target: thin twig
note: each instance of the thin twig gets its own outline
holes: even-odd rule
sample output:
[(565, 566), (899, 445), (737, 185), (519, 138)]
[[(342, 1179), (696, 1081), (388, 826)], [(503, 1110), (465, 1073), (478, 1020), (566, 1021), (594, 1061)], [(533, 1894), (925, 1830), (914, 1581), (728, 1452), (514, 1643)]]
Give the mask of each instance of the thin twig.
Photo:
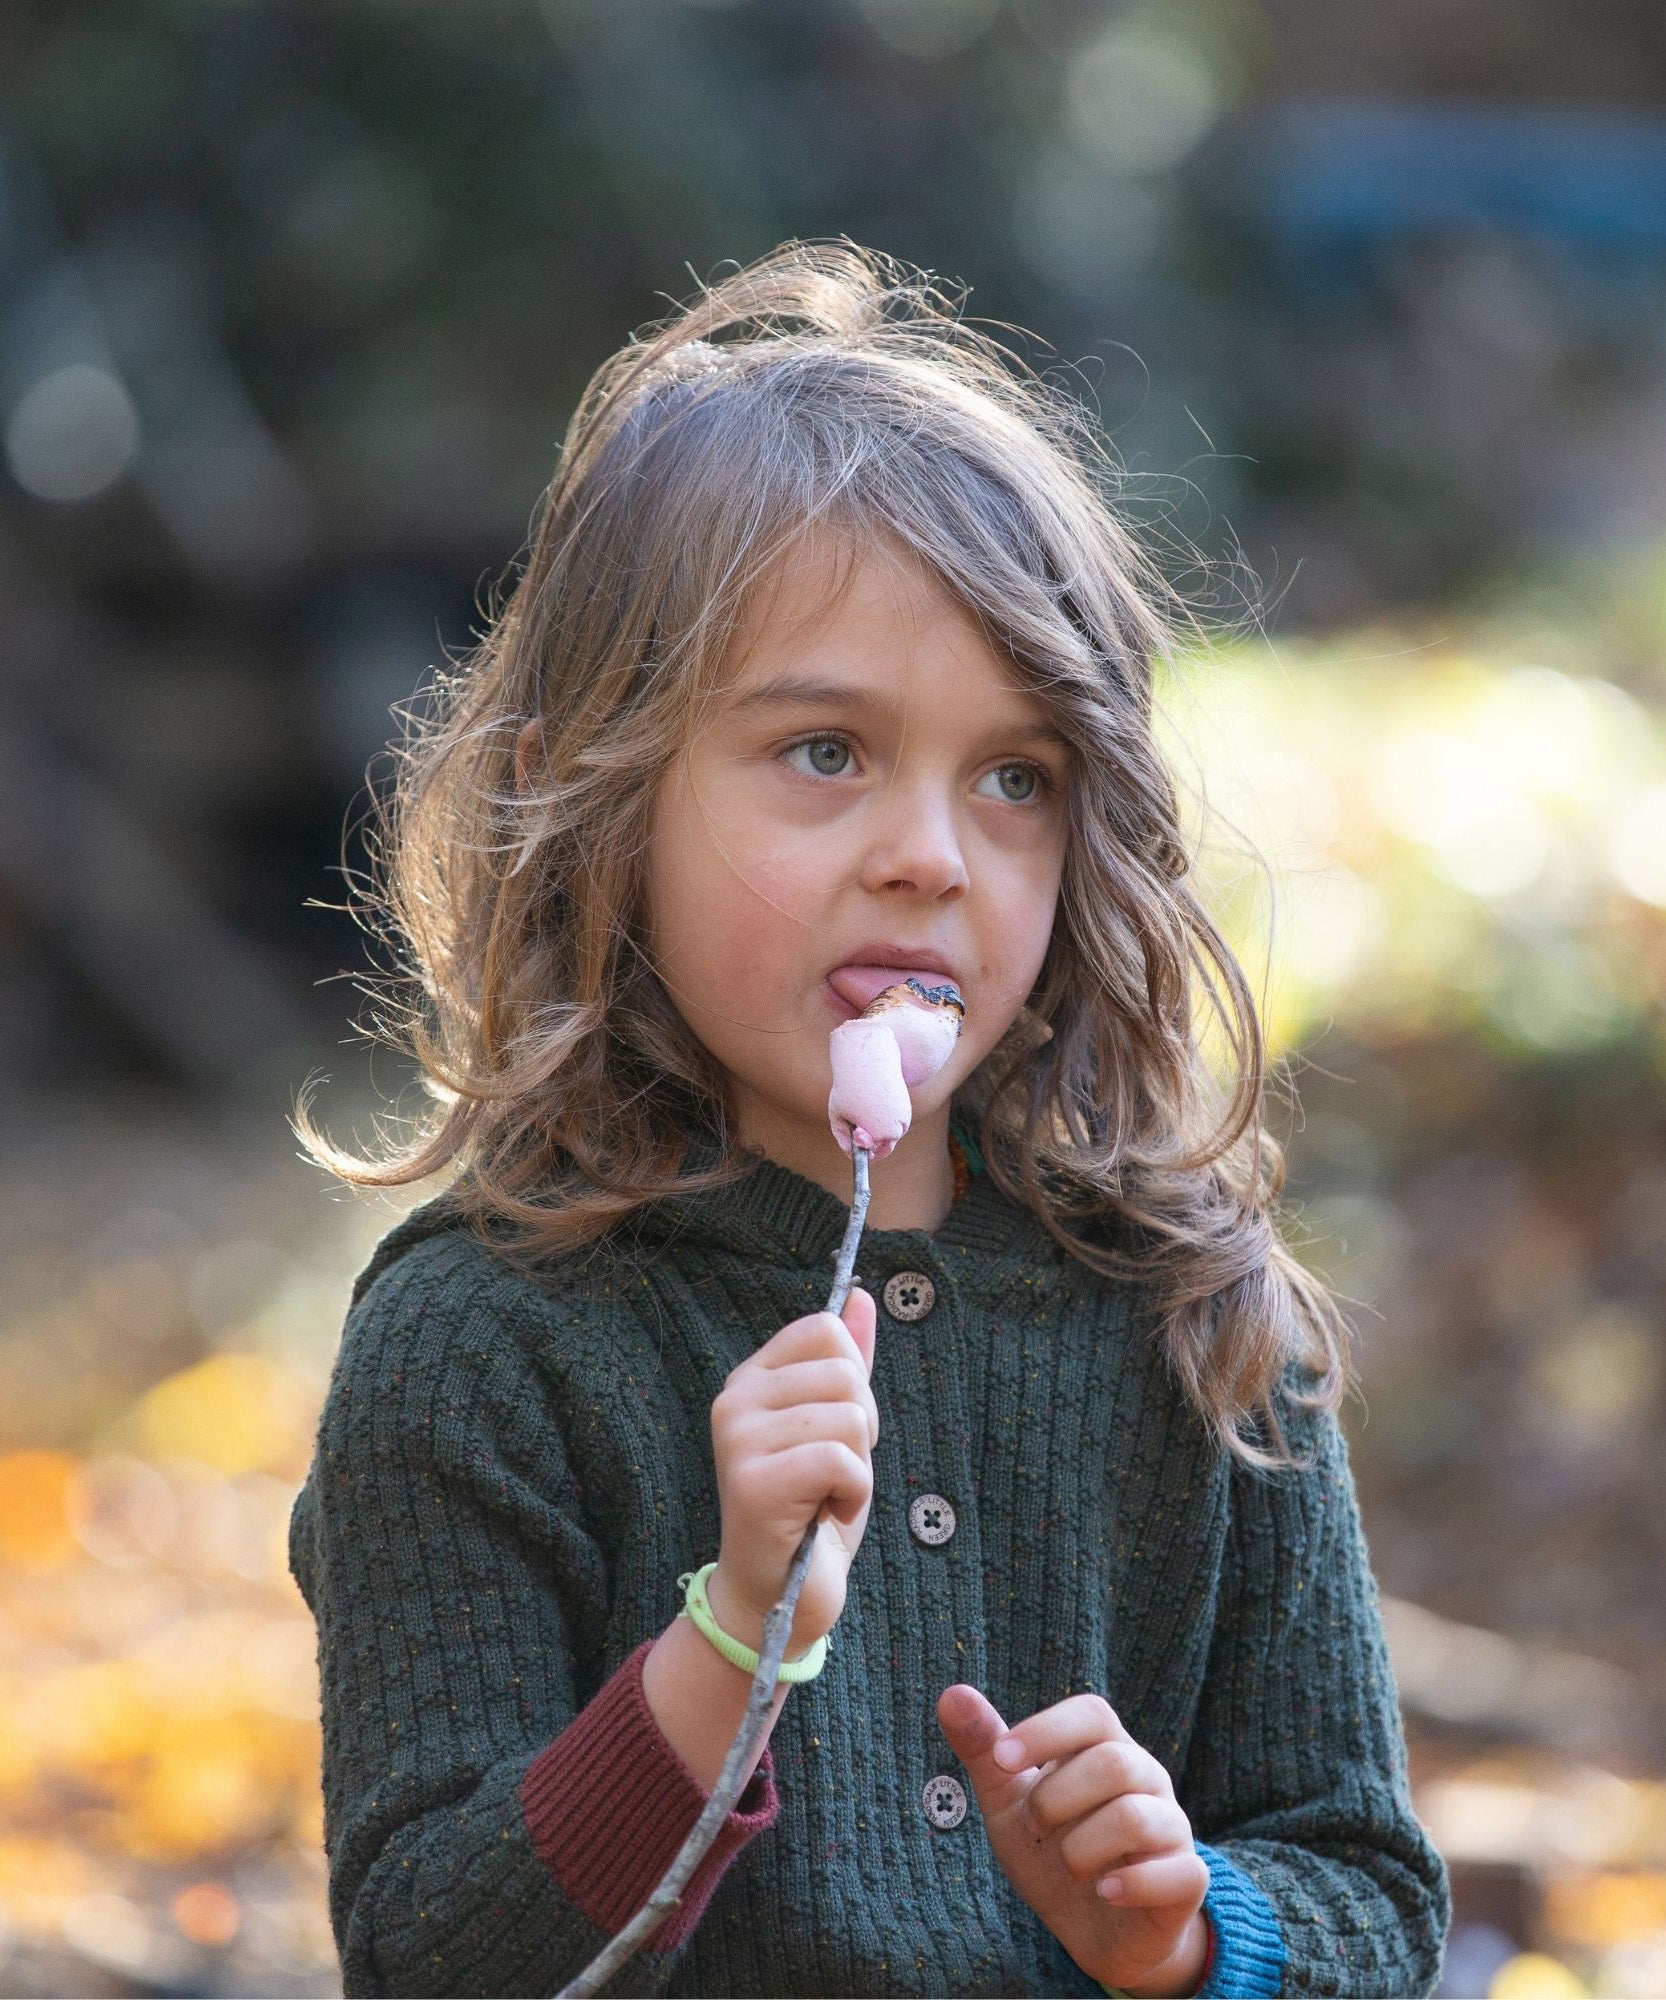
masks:
[[(812, 1559), (825, 1508), (809, 1524), (791, 1563), (781, 1597), (766, 1618), (746, 1711), (712, 1792), (696, 1824), (643, 1907), (575, 1979), (559, 1991), (556, 2000), (594, 1995), (680, 1902), (680, 1894), (745, 1788), (742, 1773), (752, 1770), (769, 1717), (801, 1587)], [(854, 1261), (869, 1203), (869, 1149), (853, 1145), (854, 1196), (844, 1237), (835, 1260), (835, 1275), (827, 1311), (840, 1314), (854, 1282)]]

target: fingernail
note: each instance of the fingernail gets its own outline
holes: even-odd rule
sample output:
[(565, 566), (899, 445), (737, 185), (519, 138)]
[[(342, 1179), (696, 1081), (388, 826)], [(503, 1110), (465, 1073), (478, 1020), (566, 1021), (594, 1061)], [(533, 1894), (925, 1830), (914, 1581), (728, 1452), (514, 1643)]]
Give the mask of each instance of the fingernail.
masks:
[(994, 1760), (1003, 1768), (1011, 1770), (1019, 1768), (1025, 1762), (1025, 1752), (1021, 1740), (1012, 1735), (999, 1740), (994, 1749)]

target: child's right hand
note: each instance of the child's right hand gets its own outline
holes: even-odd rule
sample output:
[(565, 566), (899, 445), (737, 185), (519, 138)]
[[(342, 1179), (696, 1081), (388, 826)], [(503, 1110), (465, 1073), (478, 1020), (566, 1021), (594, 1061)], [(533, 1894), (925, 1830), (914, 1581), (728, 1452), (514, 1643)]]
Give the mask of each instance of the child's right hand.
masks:
[(876, 1334), (876, 1305), (870, 1293), (853, 1286), (840, 1317), (824, 1311), (791, 1322), (731, 1373), (712, 1406), (711, 1425), (721, 1512), (720, 1553), (707, 1583), (708, 1602), (720, 1629), (755, 1649), (761, 1648), (764, 1620), (782, 1596), (792, 1559), (812, 1519), (820, 1520), (817, 1542), (796, 1605), (785, 1658), (799, 1658), (836, 1623), (845, 1603), (847, 1574), (866, 1527), (872, 1496), (871, 1450), (879, 1435), (877, 1406), (870, 1387)]

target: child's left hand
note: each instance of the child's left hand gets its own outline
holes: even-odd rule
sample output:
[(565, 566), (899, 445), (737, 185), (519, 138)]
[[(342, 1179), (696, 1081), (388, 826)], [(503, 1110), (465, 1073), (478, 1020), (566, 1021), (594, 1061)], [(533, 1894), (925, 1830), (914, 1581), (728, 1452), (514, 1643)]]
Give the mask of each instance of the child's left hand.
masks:
[[(1205, 1962), (1209, 1930), (1201, 1908), (1211, 1880), (1164, 1766), (1135, 1742), (1101, 1696), (1074, 1695), (1008, 1729), (996, 1709), (978, 1690), (962, 1682), (943, 1691), (936, 1708), (940, 1727), (973, 1782), (991, 1848), (1022, 1900), (1039, 1916), (1086, 1974), (1109, 1988), (1179, 1995), (1195, 1992)], [(1009, 1732), (1021, 1740), (1025, 1754), (1014, 1772), (994, 1760), (993, 1745)], [(1123, 1887), (1115, 1901), (1101, 1896), (1098, 1884), (1111, 1873)]]

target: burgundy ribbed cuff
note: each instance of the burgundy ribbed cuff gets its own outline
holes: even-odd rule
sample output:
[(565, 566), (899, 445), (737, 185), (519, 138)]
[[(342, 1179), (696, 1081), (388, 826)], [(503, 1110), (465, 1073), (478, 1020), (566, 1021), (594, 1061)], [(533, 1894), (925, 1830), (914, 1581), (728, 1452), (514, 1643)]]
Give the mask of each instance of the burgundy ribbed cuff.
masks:
[[(660, 1729), (644, 1694), (641, 1668), (655, 1641), (649, 1638), (624, 1660), (574, 1720), (530, 1762), (519, 1795), (529, 1833), (540, 1859), (567, 1898), (599, 1928), (616, 1935), (639, 1910), (670, 1865), (711, 1797)], [(681, 1893), (680, 1905), (648, 1936), (646, 1949), (672, 1950), (691, 1934), (728, 1865), (749, 1840), (775, 1823), (780, 1808), (771, 1748), (767, 1741), (753, 1774)]]

